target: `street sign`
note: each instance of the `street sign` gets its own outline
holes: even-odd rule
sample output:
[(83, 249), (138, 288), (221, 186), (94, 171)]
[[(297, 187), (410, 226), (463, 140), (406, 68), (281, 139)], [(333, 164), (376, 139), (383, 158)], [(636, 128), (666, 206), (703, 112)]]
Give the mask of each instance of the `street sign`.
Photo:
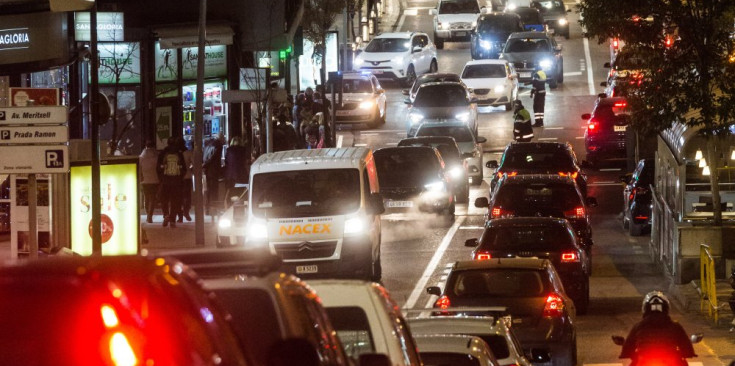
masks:
[(67, 122), (67, 106), (34, 106), (32, 107), (0, 107), (0, 125), (13, 124), (57, 124)]
[(69, 154), (67, 145), (10, 145), (0, 147), (0, 173), (7, 174), (34, 173), (65, 173), (69, 171)]
[(65, 125), (56, 125), (52, 126), (0, 126), (0, 145), (11, 144), (64, 143), (68, 142), (68, 127)]

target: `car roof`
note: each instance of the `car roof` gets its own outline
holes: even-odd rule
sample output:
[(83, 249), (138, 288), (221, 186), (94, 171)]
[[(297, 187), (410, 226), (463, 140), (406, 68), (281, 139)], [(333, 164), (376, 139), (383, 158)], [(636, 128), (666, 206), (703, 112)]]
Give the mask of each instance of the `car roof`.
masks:
[(14, 276), (32, 276), (42, 274), (46, 275), (63, 276), (70, 275), (76, 277), (91, 271), (106, 273), (138, 273), (142, 275), (154, 272), (161, 267), (155, 263), (159, 262), (168, 263), (172, 265), (181, 263), (173, 259), (153, 258), (131, 255), (123, 256), (104, 256), (88, 257), (84, 256), (62, 257), (50, 257), (36, 261), (16, 261), (4, 263), (0, 268), (3, 278)]
[(525, 151), (548, 151), (558, 149), (572, 150), (571, 144), (567, 142), (555, 142), (545, 141), (543, 142), (510, 142), (506, 147), (506, 149), (509, 149)]
[(426, 146), (397, 146), (393, 147), (388, 147), (380, 148), (374, 151), (374, 156), (385, 154), (389, 154), (395, 152), (406, 152), (410, 150), (423, 151), (427, 154), (436, 154), (436, 150), (434, 147)]
[(550, 39), (550, 37), (544, 32), (540, 32), (530, 31), (528, 32), (515, 32), (510, 34), (509, 39), (529, 38), (532, 39)]
[(458, 74), (454, 73), (428, 73), (420, 76), (419, 75), (419, 79), (435, 78), (456, 77), (458, 80), (460, 77)]
[(549, 259), (529, 258), (494, 258), (489, 260), (456, 261), (452, 267), (452, 271), (474, 270), (487, 269), (521, 269), (542, 270), (550, 265)]
[(454, 137), (448, 136), (421, 136), (415, 137), (405, 138), (399, 141), (399, 144), (404, 143), (410, 144), (415, 143), (435, 143), (455, 145), (456, 147), (456, 141)]
[(512, 18), (520, 20), (520, 16), (518, 14), (510, 12), (493, 12), (489, 13), (483, 14), (478, 18), (478, 22), (486, 20), (490, 20), (492, 18)]
[(411, 32), (405, 31), (407, 32), (394, 32), (382, 33), (375, 37), (374, 38), (374, 39), (381, 38), (400, 38), (409, 39), (416, 32)]
[(430, 82), (423, 83), (419, 86), (419, 90), (422, 88), (426, 87), (445, 86), (443, 85), (458, 86), (464, 88), (465, 88), (465, 85), (460, 81), (434, 81)]
[(506, 60), (502, 59), (477, 59), (479, 60), (474, 60), (468, 61), (464, 66), (475, 65), (493, 64), (497, 64), (504, 65), (510, 63)]
[(511, 218), (498, 218), (490, 220), (486, 223), (486, 228), (505, 227), (520, 227), (548, 225), (549, 226), (565, 226), (569, 223), (565, 218), (545, 217), (513, 217)]
[(420, 124), (419, 127), (418, 126), (417, 131), (423, 128), (448, 127), (464, 127), (468, 129), (469, 130), (470, 128), (465, 123), (461, 122), (427, 122)]
[(511, 176), (505, 175), (500, 179), (504, 181), (504, 185), (511, 184), (538, 183), (561, 183), (573, 185), (575, 184), (574, 180), (568, 176), (561, 176), (557, 174), (518, 174), (520, 175)]

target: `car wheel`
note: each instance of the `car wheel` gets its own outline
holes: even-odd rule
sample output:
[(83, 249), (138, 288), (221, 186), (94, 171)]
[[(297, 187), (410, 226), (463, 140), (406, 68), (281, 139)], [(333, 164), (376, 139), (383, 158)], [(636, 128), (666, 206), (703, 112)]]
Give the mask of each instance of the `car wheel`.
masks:
[(443, 49), (444, 47), (444, 40), (441, 38), (435, 33), (434, 34), (434, 42), (437, 49)]
[(559, 84), (562, 84), (564, 81), (563, 65), (563, 61), (559, 64), (558, 68), (556, 80), (557, 80)]
[(587, 314), (589, 306), (589, 281), (587, 281), (584, 286), (583, 290), (580, 297), (578, 299), (578, 303), (575, 303), (576, 309), (578, 315), (583, 315)]
[(556, 78), (554, 78), (549, 80), (549, 86), (552, 90), (553, 89), (557, 88), (558, 84)]
[(430, 63), (429, 73), (435, 73), (438, 71), (438, 67), (436, 59), (432, 60), (431, 65)]
[(378, 128), (381, 123), (382, 118), (380, 114), (380, 110), (379, 107), (376, 106), (375, 115), (375, 119), (369, 124), (369, 128)]
[(404, 87), (411, 87), (413, 84), (416, 78), (416, 73), (413, 65), (409, 65), (407, 69), (405, 81), (404, 79)]

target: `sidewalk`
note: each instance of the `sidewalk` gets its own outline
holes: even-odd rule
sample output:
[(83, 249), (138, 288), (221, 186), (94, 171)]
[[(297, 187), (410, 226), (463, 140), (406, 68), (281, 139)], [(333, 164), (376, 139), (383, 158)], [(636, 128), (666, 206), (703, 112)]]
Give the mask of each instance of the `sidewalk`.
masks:
[[(668, 293), (672, 295), (672, 299), (682, 312), (693, 314), (699, 314), (703, 318), (707, 318), (708, 323), (712, 326), (715, 327), (713, 318), (708, 318), (708, 312), (706, 306), (702, 311), (700, 308), (700, 298), (701, 289), (699, 279), (682, 285), (671, 284)], [(728, 304), (728, 299), (733, 291), (726, 279), (718, 279), (716, 285), (717, 301), (720, 307), (719, 314), (719, 328), (728, 329), (731, 327), (731, 322), (733, 319), (733, 314)]]
[[(141, 215), (141, 229), (145, 231), (149, 243), (141, 243), (141, 249), (152, 251), (171, 249), (176, 249), (197, 248), (195, 241), (195, 221), (188, 222), (185, 219), (183, 223), (176, 222), (176, 228), (166, 227), (162, 227), (163, 218), (161, 214), (156, 214), (153, 218), (153, 223), (146, 223), (146, 215)], [(216, 221), (213, 221), (211, 216), (205, 215), (204, 228), (205, 247), (214, 248), (216, 245)], [(192, 220), (194, 220), (193, 209), (192, 210)]]

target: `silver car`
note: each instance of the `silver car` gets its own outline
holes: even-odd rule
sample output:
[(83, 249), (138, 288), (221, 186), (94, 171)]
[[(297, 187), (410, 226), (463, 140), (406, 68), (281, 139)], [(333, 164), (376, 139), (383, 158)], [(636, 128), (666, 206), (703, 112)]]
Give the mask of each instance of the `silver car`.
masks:
[(406, 99), (405, 103), (409, 105), (406, 124), (408, 137), (412, 137), (418, 127), (424, 123), (461, 123), (469, 127), (472, 132), (476, 137), (478, 127), (477, 118), (477, 104), (464, 84), (455, 82), (438, 82), (436, 83), (427, 83), (420, 86), (414, 100)]

